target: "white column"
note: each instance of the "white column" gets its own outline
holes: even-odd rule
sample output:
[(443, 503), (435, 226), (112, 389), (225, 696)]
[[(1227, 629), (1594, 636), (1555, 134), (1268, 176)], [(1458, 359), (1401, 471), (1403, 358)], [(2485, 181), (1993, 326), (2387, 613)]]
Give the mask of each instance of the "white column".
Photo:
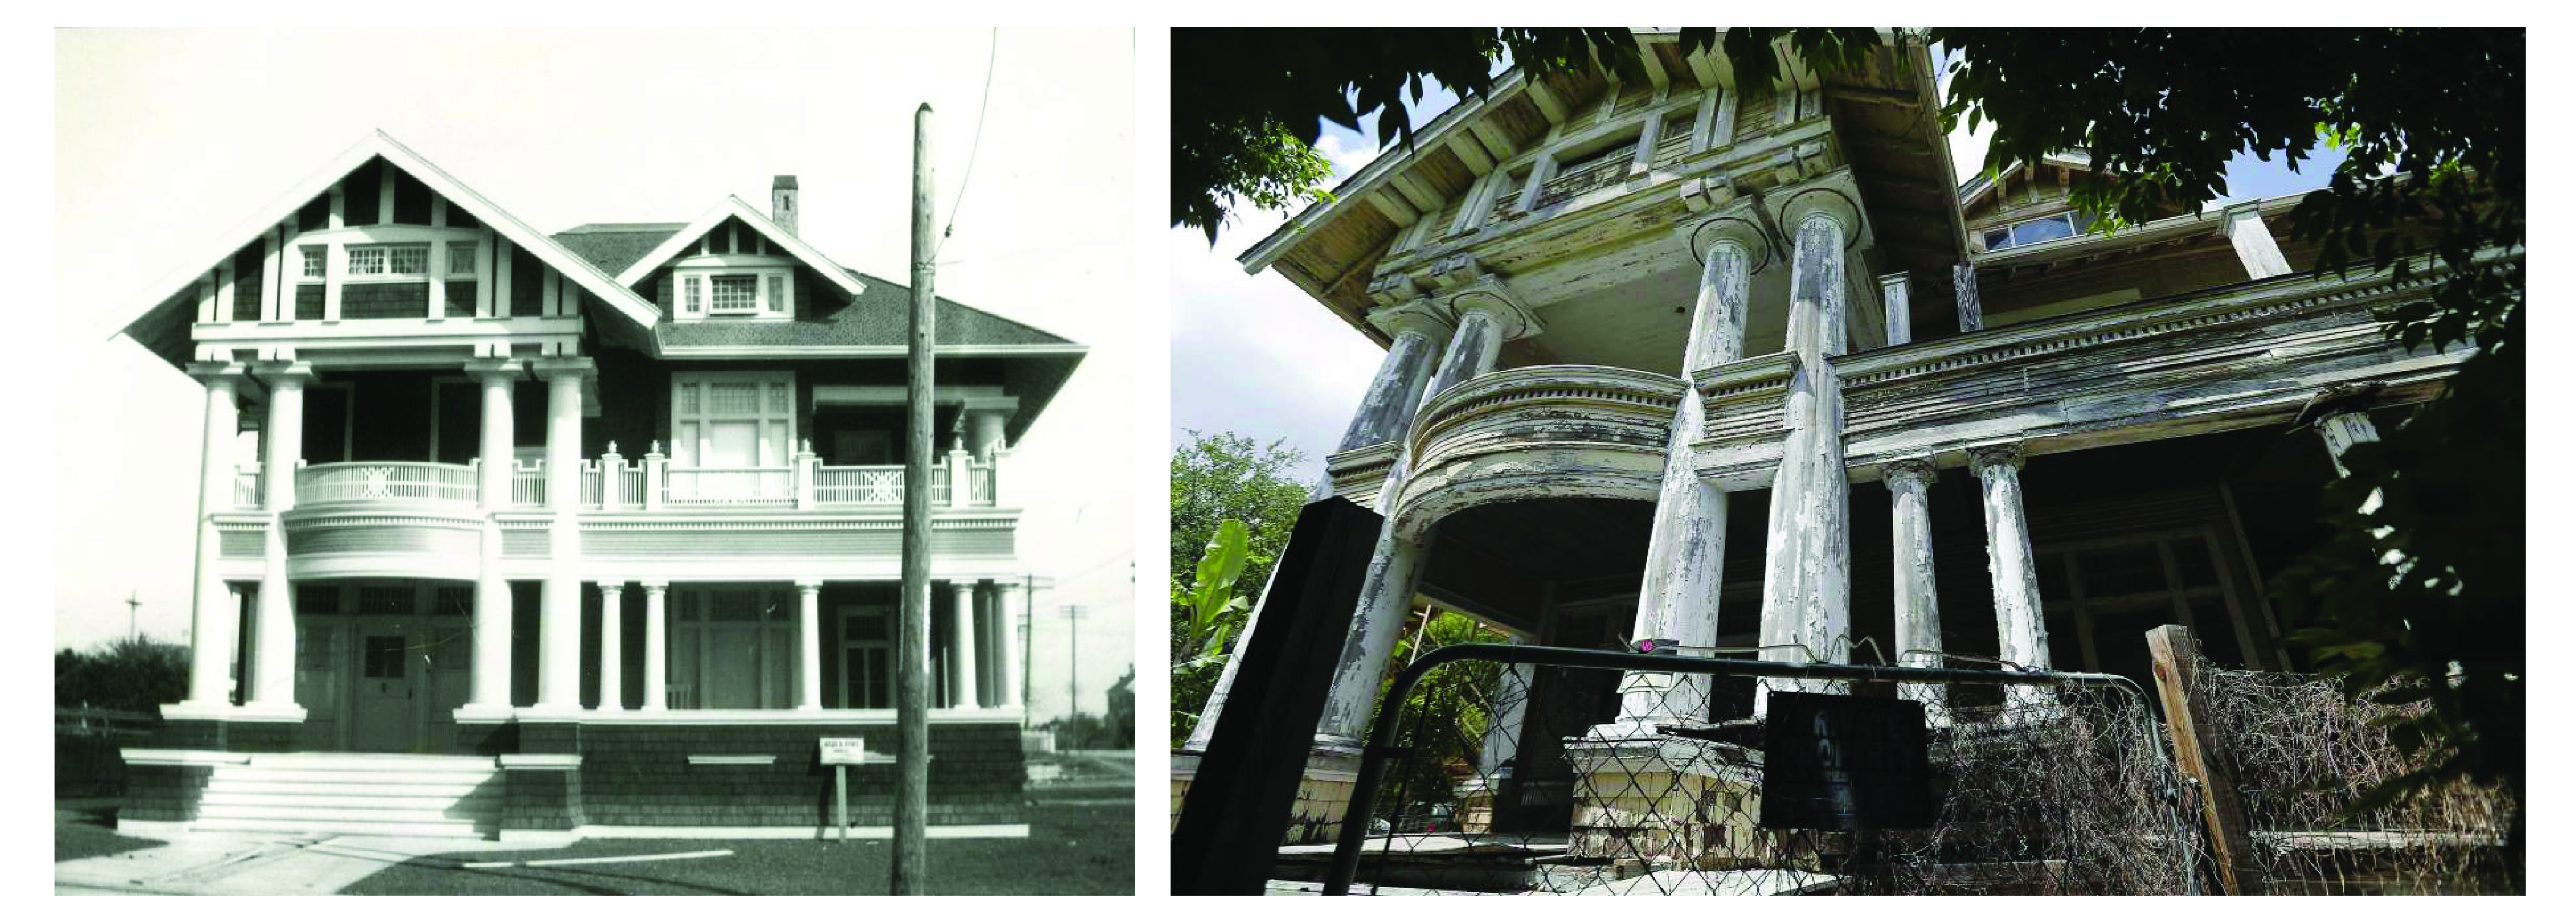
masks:
[(537, 361), (536, 373), (548, 383), (547, 501), (555, 516), (549, 527), (550, 558), (541, 600), (539, 710), (569, 711), (579, 709), (580, 622), (581, 593), (578, 515), (582, 405), (582, 382), (592, 371), (592, 362), (584, 358), (554, 358)]
[(622, 594), (623, 582), (600, 582), (599, 589), (602, 601), (602, 632), (600, 650), (600, 672), (598, 680), (599, 703), (596, 709), (603, 712), (616, 712), (624, 710), (622, 698)]
[[(1441, 310), (1425, 299), (1370, 314), (1370, 321), (1393, 336), (1392, 342), (1359, 406), (1355, 411), (1336, 452), (1401, 440), (1408, 432), (1446, 338), (1454, 331)], [(1204, 751), (1218, 721), (1240, 665), (1240, 650), (1248, 647), (1260, 625), (1271, 585), (1265, 583), (1261, 596), (1250, 613), (1183, 749), (1189, 751)], [(1327, 472), (1310, 492), (1310, 501), (1334, 494), (1331, 476)], [(1378, 503), (1383, 511), (1394, 497), (1382, 488)], [(1400, 482), (1392, 470), (1389, 481)]]
[(972, 622), (974, 610), (974, 581), (951, 581), (954, 603), (952, 608), (951, 633), (952, 667), (950, 676), (952, 708), (979, 708), (976, 692), (976, 666)]
[(666, 710), (667, 686), (667, 665), (666, 582), (647, 581), (640, 584), (646, 600), (645, 618), (643, 696), (641, 708), (646, 711)]
[(995, 610), (998, 620), (998, 648), (1000, 683), (998, 705), (1005, 707), (1017, 707), (1023, 705), (1021, 693), (1021, 664), (1019, 646), (1019, 631), (1023, 613), (1030, 610), (1027, 602), (1030, 595), (1025, 580), (998, 583)]
[(2289, 274), (2292, 270), (2281, 251), (2277, 241), (2263, 223), (2257, 202), (2249, 202), (2228, 207), (2222, 214), (2221, 231), (2227, 236), (2252, 280)]
[[(1929, 491), (1938, 475), (1929, 459), (1911, 458), (1888, 463), (1883, 476), (1891, 495), (1894, 585), (1893, 602), (1897, 660), (1900, 666), (1936, 668), (1944, 666), (1935, 581), (1935, 559), (1928, 518)], [(1900, 684), (1899, 696), (1922, 703), (1930, 724), (1946, 724), (1945, 688), (1938, 684)]]
[[(2024, 460), (2023, 450), (2014, 444), (1977, 448), (1970, 452), (1971, 470), (1982, 486), (1990, 572), (2001, 659), (2033, 670), (2051, 668), (2040, 593), (2036, 581), (2034, 556), (2027, 529), (2018, 472)], [(2007, 687), (2009, 700), (2017, 707), (2037, 702), (2045, 695), (2040, 688), (2025, 686)]]
[[(1786, 345), (1799, 359), (1786, 394), (1784, 459), (1774, 479), (1768, 525), (1760, 630), (1764, 661), (1847, 663), (1849, 655), (1848, 540), (1848, 482), (1844, 459), (1841, 386), (1831, 360), (1844, 350), (1845, 249), (1860, 227), (1859, 216), (1839, 194), (1811, 192), (1794, 197), (1781, 222), (1796, 229)], [(1756, 716), (1767, 711), (1767, 694), (1772, 691), (1839, 692), (1842, 684), (1768, 679), (1757, 688)]]
[(2334, 412), (2321, 418), (2316, 422), (2316, 430), (2326, 446), (2339, 477), (2351, 475), (2343, 462), (2343, 457), (2347, 451), (2357, 444), (2381, 440), (2374, 424), (2364, 412), (2357, 410)]
[(253, 656), (255, 681), (247, 696), (248, 705), (273, 715), (304, 715), (294, 698), (296, 643), (291, 586), (288, 580), (282, 514), (294, 506), (296, 462), (300, 459), (302, 405), (305, 386), (314, 376), (309, 363), (288, 362), (261, 369), (259, 375), (270, 391), (264, 430), (264, 506), (270, 517), (266, 533), (263, 574), (253, 629), (256, 645)]
[(971, 477), (970, 454), (964, 449), (962, 440), (954, 444), (948, 456), (949, 474), (949, 492), (947, 504), (952, 507), (965, 507), (971, 504)]
[(822, 682), (821, 671), (819, 593), (823, 583), (818, 579), (797, 581), (799, 598), (800, 692), (797, 710), (816, 711), (822, 708)]
[(1900, 271), (1881, 275), (1880, 280), (1886, 344), (1892, 346), (1906, 345), (1913, 341), (1910, 325), (1910, 275), (1906, 272)]
[(480, 360), (467, 363), (466, 370), (481, 385), (482, 403), (478, 496), (483, 517), (481, 555), (475, 594), (471, 689), (464, 711), (489, 717), (507, 712), (511, 704), (512, 591), (502, 573), (502, 532), (492, 512), (508, 507), (513, 456), (512, 387), (522, 371), (519, 363), (506, 360)]
[[(1331, 692), (1317, 729), (1317, 744), (1330, 748), (1356, 748), (1364, 735), (1391, 652), (1409, 614), (1418, 579), (1418, 566), (1428, 547), (1423, 540), (1398, 537), (1395, 504), (1408, 475), (1409, 457), (1400, 455), (1376, 501), (1380, 512), (1386, 515), (1337, 669)], [(1427, 403), (1443, 389), (1495, 370), (1505, 330), (1495, 311), (1507, 308), (1478, 300), (1463, 308), (1450, 341), (1422, 399)]]
[[(1704, 406), (1691, 392), (1680, 402), (1668, 432), (1665, 465), (1652, 526), (1645, 573), (1630, 633), (1634, 640), (1667, 640), (1691, 647), (1715, 644), (1729, 497), (1696, 475), (1691, 446), (1704, 437)], [(1683, 376), (1740, 358), (1749, 301), (1750, 278), (1769, 246), (1748, 215), (1724, 217), (1690, 229), (1688, 242), (1704, 264), (1683, 359)], [(1636, 672), (1627, 676), (1616, 734), (1652, 734), (1654, 725), (1703, 722), (1708, 712), (1712, 682), (1708, 677)]]
[(236, 475), (233, 449), (238, 429), (237, 388), (246, 371), (238, 362), (198, 362), (189, 366), (188, 373), (204, 383), (206, 390), (201, 448), (201, 487), (197, 518), (197, 550), (192, 615), (189, 694), (185, 702), (164, 708), (164, 713), (176, 717), (216, 715), (231, 710), (228, 675), (238, 611), (230, 589), (219, 575), (220, 539), (210, 516), (231, 508)]

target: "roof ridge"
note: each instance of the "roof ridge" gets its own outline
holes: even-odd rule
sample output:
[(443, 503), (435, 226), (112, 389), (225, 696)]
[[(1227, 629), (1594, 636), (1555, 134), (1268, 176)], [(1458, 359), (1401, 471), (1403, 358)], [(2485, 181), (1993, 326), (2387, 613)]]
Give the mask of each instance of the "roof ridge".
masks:
[[(1022, 321), (976, 307), (942, 296), (934, 295), (936, 302), (971, 312), (1031, 333), (1048, 337), (1067, 344), (1074, 344), (1073, 340)], [(902, 290), (909, 291), (909, 285), (896, 283), (844, 266), (838, 266), (845, 272), (861, 279), (865, 282)]]

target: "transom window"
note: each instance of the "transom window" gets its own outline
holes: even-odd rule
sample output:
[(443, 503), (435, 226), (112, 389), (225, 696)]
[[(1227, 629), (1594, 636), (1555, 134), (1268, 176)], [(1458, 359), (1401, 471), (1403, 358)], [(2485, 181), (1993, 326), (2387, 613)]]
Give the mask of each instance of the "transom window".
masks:
[(406, 244), (400, 245), (350, 246), (347, 250), (348, 263), (347, 274), (353, 279), (371, 279), (397, 277), (424, 277), (428, 271), (429, 249), (427, 244)]

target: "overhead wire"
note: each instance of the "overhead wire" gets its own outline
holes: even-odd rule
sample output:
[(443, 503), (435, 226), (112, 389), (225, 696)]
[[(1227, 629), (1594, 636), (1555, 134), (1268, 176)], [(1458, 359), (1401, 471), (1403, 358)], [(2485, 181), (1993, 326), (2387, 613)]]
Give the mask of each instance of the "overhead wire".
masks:
[(979, 109), (977, 127), (970, 148), (969, 160), (960, 181), (957, 194), (953, 200), (947, 223), (933, 252), (934, 259), (954, 230), (955, 220), (980, 150), (980, 139), (989, 105), (991, 80), (998, 54), (998, 27), (992, 29), (988, 53), (988, 64)]

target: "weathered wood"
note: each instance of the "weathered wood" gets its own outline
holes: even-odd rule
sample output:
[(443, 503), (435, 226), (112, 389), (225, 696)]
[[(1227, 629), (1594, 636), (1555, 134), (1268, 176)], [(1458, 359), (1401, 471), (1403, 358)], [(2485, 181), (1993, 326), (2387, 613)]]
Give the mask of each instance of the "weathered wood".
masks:
[(1978, 331), (1984, 328), (1981, 308), (1978, 298), (1976, 274), (1976, 267), (1972, 263), (1962, 262), (1954, 266), (1953, 273), (1959, 329), (1962, 333)]
[[(1897, 664), (1909, 667), (1944, 667), (1943, 646), (1938, 612), (1932, 532), (1928, 516), (1929, 492), (1938, 472), (1927, 458), (1911, 458), (1888, 464), (1884, 478), (1891, 495), (1894, 582), (1893, 599)], [(1903, 684), (1898, 688), (1900, 697), (1924, 703), (1927, 718), (1934, 724), (1946, 723), (1945, 686), (1937, 684)]]
[[(1844, 464), (1842, 382), (1828, 357), (1842, 352), (1845, 244), (1859, 227), (1859, 215), (1843, 195), (1819, 190), (1793, 197), (1782, 216), (1782, 225), (1795, 227), (1787, 350), (1799, 359), (1787, 382), (1784, 401), (1782, 457), (1772, 487), (1759, 632), (1765, 660), (1797, 662), (1848, 660), (1849, 594), (1848, 474)], [(1835, 692), (1837, 687), (1811, 682), (1765, 680), (1757, 690), (1756, 716), (1766, 712), (1769, 691)]]
[(2200, 788), (2200, 799), (2224, 892), (2233, 895), (2264, 895), (2264, 875), (2256, 859), (2233, 772), (2226, 763), (2202, 701), (2191, 693), (2200, 661), (2188, 627), (2168, 623), (2146, 633), (2160, 699), (2178, 767)]
[(897, 652), (897, 755), (899, 767), (891, 865), (891, 893), (899, 895), (928, 894), (927, 830), (929, 773), (928, 672), (932, 504), (930, 492), (936, 327), (934, 207), (930, 133), (932, 110), (926, 101), (917, 109), (912, 192), (911, 301), (907, 367), (909, 428), (904, 486), (903, 547), (900, 566), (903, 585)]
[[(2024, 456), (2017, 445), (1994, 445), (1970, 451), (1970, 470), (1981, 482), (1994, 610), (2000, 659), (2027, 669), (2047, 670), (2051, 665), (2043, 608), (2018, 475)], [(2018, 685), (2006, 688), (2013, 708), (2024, 711), (2045, 704), (2045, 688)]]
[(1884, 315), (1885, 345), (1892, 346), (1908, 344), (1913, 340), (1910, 325), (1910, 294), (1908, 273), (1901, 271), (1880, 276)]

